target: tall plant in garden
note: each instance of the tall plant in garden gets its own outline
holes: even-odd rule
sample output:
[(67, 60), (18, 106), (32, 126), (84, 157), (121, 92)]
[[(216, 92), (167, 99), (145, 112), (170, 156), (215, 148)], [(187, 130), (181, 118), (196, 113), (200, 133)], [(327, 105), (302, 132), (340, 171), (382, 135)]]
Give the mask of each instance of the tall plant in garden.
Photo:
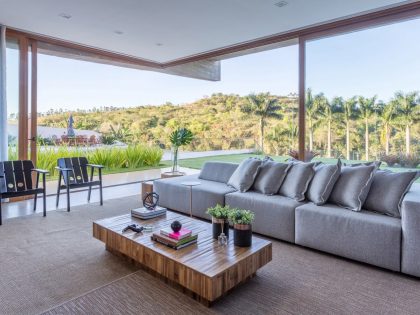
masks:
[(346, 100), (343, 105), (343, 119), (345, 123), (346, 133), (346, 159), (350, 161), (350, 152), (351, 148), (350, 135), (350, 126), (351, 120), (353, 120), (357, 115), (356, 106), (357, 102), (355, 97), (353, 97)]
[(376, 96), (375, 96), (371, 98), (367, 98), (360, 96), (358, 100), (361, 117), (364, 121), (365, 127), (365, 160), (369, 160), (369, 120), (374, 112), (375, 108)]
[(281, 119), (282, 115), (278, 112), (281, 108), (280, 104), (279, 104), (277, 99), (272, 96), (268, 93), (262, 93), (258, 94), (251, 94), (247, 97), (247, 101), (241, 108), (242, 111), (246, 113), (255, 115), (259, 118), (260, 140), (260, 145), (262, 153), (264, 153), (264, 130), (266, 123), (266, 118), (272, 118)]
[(392, 125), (396, 112), (396, 103), (394, 102), (389, 102), (389, 103), (385, 105), (381, 108), (380, 115), (380, 123), (381, 121), (383, 139), (385, 140), (385, 155), (389, 155), (390, 144), (390, 140), (392, 129)]
[(193, 139), (193, 134), (189, 129), (185, 128), (178, 128), (171, 133), (169, 139), (171, 143), (172, 147), (172, 172), (177, 172), (178, 170), (178, 153), (179, 149), (181, 146), (189, 144)]
[(339, 97), (335, 97), (330, 103), (326, 98), (325, 100), (322, 104), (321, 111), (322, 111), (323, 121), (326, 122), (327, 126), (327, 157), (332, 157), (332, 125), (335, 119), (336, 119), (336, 115), (338, 111), (342, 107), (343, 103), (343, 99)]
[(318, 118), (320, 113), (320, 108), (326, 99), (322, 93), (314, 96), (312, 94), (312, 89), (307, 89), (306, 97), (305, 98), (305, 102), (306, 116), (308, 124), (309, 140), (309, 151), (313, 151), (314, 133), (315, 129), (318, 122)]
[(391, 102), (395, 103), (398, 108), (397, 113), (397, 121), (402, 125), (405, 130), (405, 137), (406, 155), (410, 155), (411, 128), (414, 124), (420, 120), (420, 97), (418, 92), (412, 92), (405, 94), (402, 92), (396, 92), (394, 98)]

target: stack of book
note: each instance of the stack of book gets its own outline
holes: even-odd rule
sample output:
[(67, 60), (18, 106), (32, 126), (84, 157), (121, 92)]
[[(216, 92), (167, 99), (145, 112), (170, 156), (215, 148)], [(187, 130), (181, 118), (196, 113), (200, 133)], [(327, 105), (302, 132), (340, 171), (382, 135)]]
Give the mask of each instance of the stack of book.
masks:
[(167, 209), (162, 207), (157, 206), (154, 210), (149, 210), (143, 207), (144, 208), (139, 208), (131, 210), (131, 216), (134, 217), (145, 220), (157, 217), (163, 215), (165, 215)]
[(191, 230), (184, 228), (177, 232), (173, 232), (171, 228), (160, 229), (160, 233), (155, 233), (151, 236), (152, 240), (158, 242), (174, 249), (180, 249), (193, 244), (197, 243), (198, 234), (193, 234)]

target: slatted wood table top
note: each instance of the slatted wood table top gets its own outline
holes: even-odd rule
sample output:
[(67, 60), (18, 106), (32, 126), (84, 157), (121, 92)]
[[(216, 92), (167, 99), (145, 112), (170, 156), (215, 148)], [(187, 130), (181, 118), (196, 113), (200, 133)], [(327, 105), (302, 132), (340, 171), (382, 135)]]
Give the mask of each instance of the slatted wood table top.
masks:
[[(180, 285), (192, 293), (195, 298), (208, 305), (242, 282), (255, 275), (256, 271), (272, 260), (272, 245), (270, 241), (254, 236), (250, 247), (237, 247), (233, 245), (233, 231), (231, 230), (229, 242), (226, 246), (220, 246), (217, 241), (212, 238), (212, 224), (169, 211), (164, 216), (149, 220), (134, 219), (130, 214), (100, 220), (93, 223), (93, 236), (106, 244), (107, 250), (127, 257), (170, 281)], [(136, 223), (140, 225), (152, 225), (154, 233), (169, 226), (174, 220), (178, 220), (187, 228), (198, 234), (198, 243), (178, 250), (175, 250), (151, 240), (151, 232), (137, 233), (130, 230), (123, 233), (123, 228), (130, 224)]]

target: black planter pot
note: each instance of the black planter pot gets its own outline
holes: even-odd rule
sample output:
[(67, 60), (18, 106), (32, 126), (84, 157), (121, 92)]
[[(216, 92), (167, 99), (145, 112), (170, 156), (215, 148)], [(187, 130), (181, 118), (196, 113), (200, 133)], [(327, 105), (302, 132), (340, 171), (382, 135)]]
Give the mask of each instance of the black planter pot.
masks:
[(252, 242), (252, 230), (251, 225), (234, 225), (234, 245), (236, 246), (243, 247), (247, 247), (251, 246)]
[(223, 226), (223, 231), (226, 237), (229, 238), (229, 223), (227, 220), (219, 219), (212, 218), (212, 230), (213, 238), (217, 240), (219, 236), (222, 232), (222, 224)]

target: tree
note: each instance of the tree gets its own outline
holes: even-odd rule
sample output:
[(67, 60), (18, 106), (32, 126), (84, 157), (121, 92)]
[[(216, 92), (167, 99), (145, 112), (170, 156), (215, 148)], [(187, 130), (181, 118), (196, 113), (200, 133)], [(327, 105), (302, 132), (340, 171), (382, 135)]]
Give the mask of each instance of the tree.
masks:
[(314, 97), (312, 94), (312, 90), (308, 87), (305, 99), (305, 107), (307, 120), (308, 124), (309, 140), (309, 151), (313, 151), (314, 132), (316, 125), (320, 107), (325, 98), (322, 93), (317, 95)]
[(371, 98), (367, 98), (360, 96), (358, 99), (360, 113), (365, 125), (365, 160), (369, 160), (369, 120), (371, 117), (375, 109), (376, 96), (375, 96)]
[(350, 124), (351, 120), (357, 116), (356, 106), (357, 102), (355, 97), (346, 100), (343, 105), (343, 116), (346, 128), (346, 159), (350, 161), (350, 148), (351, 150), (350, 144), (351, 146), (350, 139)]
[(420, 120), (420, 98), (418, 92), (412, 92), (405, 94), (400, 91), (395, 93), (395, 96), (391, 102), (394, 102), (398, 108), (397, 111), (397, 121), (404, 127), (405, 131), (405, 137), (406, 155), (410, 155), (411, 129), (412, 125)]
[(382, 130), (383, 136), (385, 140), (385, 155), (389, 155), (390, 140), (392, 129), (392, 125), (394, 117), (396, 113), (396, 103), (391, 101), (387, 104), (383, 104), (383, 106), (381, 109), (380, 114), (380, 118), (381, 124), (383, 129)]
[(331, 151), (332, 143), (332, 124), (334, 121), (336, 117), (336, 113), (342, 108), (343, 104), (343, 99), (339, 97), (334, 97), (330, 104), (326, 98), (325, 100), (322, 104), (322, 109), (321, 107), (323, 117), (323, 121), (325, 121), (327, 125), (327, 157), (330, 158), (332, 157), (332, 149)]
[(264, 153), (264, 130), (266, 123), (266, 118), (272, 118), (281, 119), (282, 115), (278, 111), (282, 108), (279, 104), (277, 99), (272, 96), (268, 93), (261, 93), (259, 94), (251, 94), (247, 96), (245, 104), (241, 105), (241, 110), (245, 113), (254, 115), (259, 118), (260, 140), (260, 145), (262, 153)]

